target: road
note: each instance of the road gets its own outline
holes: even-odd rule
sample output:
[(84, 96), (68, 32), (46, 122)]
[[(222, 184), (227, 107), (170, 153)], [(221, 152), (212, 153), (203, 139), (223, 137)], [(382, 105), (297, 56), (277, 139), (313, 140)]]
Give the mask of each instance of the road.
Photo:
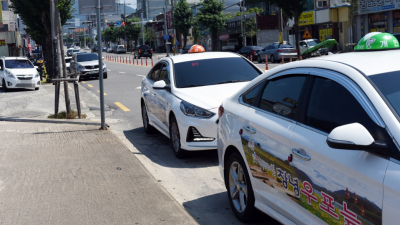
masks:
[[(159, 133), (151, 135), (146, 135), (143, 130), (140, 109), (140, 91), (141, 81), (148, 73), (151, 67), (140, 66), (106, 61), (108, 77), (104, 82), (105, 104), (111, 109), (112, 114), (106, 117), (106, 121), (112, 129), (131, 150), (139, 160), (163, 186), (187, 211), (200, 224), (242, 224), (234, 215), (230, 207), (225, 187), (218, 168), (218, 159), (216, 150), (193, 152), (184, 160), (177, 159), (173, 154), (169, 139)], [(99, 79), (81, 81), (80, 85), (99, 97)], [(279, 224), (268, 216), (261, 214), (256, 224), (263, 224), (267, 222), (273, 224)], [(265, 64), (257, 64), (260, 68), (265, 69)], [(280, 64), (269, 65), (271, 69)], [(117, 56), (114, 54), (105, 54), (105, 58), (109, 55)], [(123, 57), (128, 55), (117, 55)]]

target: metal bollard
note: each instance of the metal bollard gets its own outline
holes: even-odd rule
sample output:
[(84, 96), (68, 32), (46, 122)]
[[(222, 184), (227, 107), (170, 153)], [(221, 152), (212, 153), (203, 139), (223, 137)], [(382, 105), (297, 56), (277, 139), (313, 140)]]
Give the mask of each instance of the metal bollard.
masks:
[(266, 54), (265, 58), (266, 64), (266, 69), (264, 70), (269, 70), (268, 65), (268, 56)]

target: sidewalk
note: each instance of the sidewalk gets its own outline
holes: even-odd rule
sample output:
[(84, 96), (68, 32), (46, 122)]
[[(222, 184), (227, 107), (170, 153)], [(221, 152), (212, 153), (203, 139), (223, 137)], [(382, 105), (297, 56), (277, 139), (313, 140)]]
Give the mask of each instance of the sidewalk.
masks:
[[(0, 147), (0, 224), (182, 224), (197, 224), (194, 220), (159, 183), (146, 169), (135, 156), (120, 140), (111, 130), (101, 131), (96, 117), (98, 110), (83, 105), (83, 113), (88, 114), (91, 119), (81, 120), (69, 120), (75, 124), (60, 120), (46, 119), (54, 98), (51, 92), (53, 85), (41, 86), (40, 92), (31, 91), (37, 99), (28, 103), (20, 101), (26, 92), (0, 93), (0, 97), (10, 96), (14, 100), (20, 102), (16, 107), (25, 112), (35, 116), (28, 119), (22, 119), (27, 114), (17, 114), (11, 111), (3, 110), (0, 119), (0, 135), (2, 143)], [(63, 107), (63, 97), (60, 97), (60, 111)], [(85, 101), (85, 93), (80, 100)], [(70, 92), (70, 96), (73, 103), (73, 96)], [(6, 103), (5, 107), (12, 107)], [(79, 89), (85, 92), (84, 88)]]

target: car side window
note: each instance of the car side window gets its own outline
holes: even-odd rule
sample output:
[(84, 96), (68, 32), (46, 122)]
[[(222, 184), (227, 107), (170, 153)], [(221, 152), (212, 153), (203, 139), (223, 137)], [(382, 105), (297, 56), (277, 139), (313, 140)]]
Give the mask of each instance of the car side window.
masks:
[(164, 80), (167, 86), (168, 85), (169, 87), (170, 83), (170, 80), (169, 67), (167, 63), (163, 63), (163, 65), (159, 76), (159, 80)]
[(316, 129), (329, 133), (336, 127), (356, 122), (361, 124), (374, 135), (374, 132), (376, 125), (353, 95), (344, 87), (335, 81), (325, 78), (317, 77), (315, 80), (313, 85), (305, 119), (305, 124)]
[(286, 117), (292, 119), (294, 119), (297, 109), (297, 107), (301, 92), (307, 76), (291, 76), (289, 77), (285, 77), (272, 80), (268, 82), (262, 94), (260, 103), (259, 107), (264, 110)]
[(262, 82), (253, 87), (242, 96), (242, 101), (247, 104), (254, 106), (257, 106), (257, 98), (261, 90), (265, 85), (265, 82)]
[(147, 76), (148, 79), (153, 81), (153, 82), (157, 81), (158, 78), (158, 74), (160, 70), (162, 65), (163, 65), (162, 63), (158, 63), (158, 64), (154, 66), (152, 70), (151, 70)]
[(3, 60), (0, 60), (0, 70), (3, 71), (4, 70), (3, 65)]

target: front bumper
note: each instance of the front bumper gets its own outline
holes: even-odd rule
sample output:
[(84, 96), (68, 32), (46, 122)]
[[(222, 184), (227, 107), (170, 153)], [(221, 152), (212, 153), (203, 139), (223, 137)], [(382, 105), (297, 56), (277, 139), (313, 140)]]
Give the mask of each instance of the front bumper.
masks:
[[(202, 150), (208, 150), (217, 149), (217, 126), (215, 122), (218, 118), (217, 108), (213, 110), (208, 110), (216, 114), (213, 117), (204, 119), (202, 118), (187, 116), (180, 111), (176, 113), (175, 111), (178, 124), (181, 140), (181, 148), (187, 150), (191, 151)], [(198, 131), (202, 137), (207, 138), (213, 138), (213, 141), (192, 141), (187, 139), (193, 139), (187, 136), (192, 132), (188, 130), (193, 127)]]
[[(97, 68), (95, 69), (79, 69), (78, 72), (80, 75), (81, 76), (98, 76), (99, 74), (99, 69)], [(103, 69), (103, 73), (106, 73), (107, 72), (107, 68), (105, 66)]]
[(28, 80), (26, 79), (21, 80), (21, 79), (16, 78), (16, 79), (8, 77), (5, 78), (5, 81), (7, 88), (37, 88), (41, 86), (40, 76), (36, 78), (34, 76), (33, 78)]

